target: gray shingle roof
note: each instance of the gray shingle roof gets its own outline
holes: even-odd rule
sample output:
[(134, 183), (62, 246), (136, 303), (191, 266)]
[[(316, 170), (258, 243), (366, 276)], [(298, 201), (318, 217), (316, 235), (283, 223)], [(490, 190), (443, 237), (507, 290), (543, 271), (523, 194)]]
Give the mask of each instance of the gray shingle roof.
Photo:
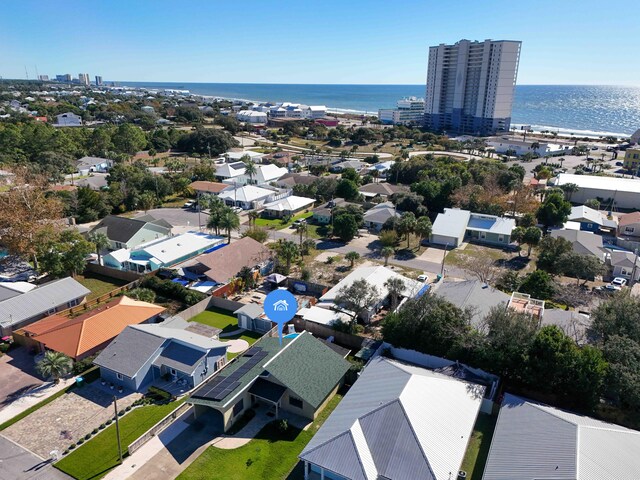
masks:
[(473, 313), (472, 317), (472, 321), (475, 326), (480, 326), (482, 321), (489, 312), (492, 307), (503, 304), (506, 308), (510, 300), (510, 296), (478, 280), (469, 280), (460, 282), (443, 282), (437, 285), (433, 290), (433, 294), (437, 295), (463, 309), (468, 307), (472, 308)]
[(595, 256), (602, 260), (604, 255), (602, 237), (593, 233), (579, 230), (572, 230), (560, 229), (551, 231), (551, 237), (556, 238), (563, 238), (572, 243), (573, 251), (578, 254)]
[(90, 232), (100, 231), (105, 233), (110, 240), (123, 243), (127, 242), (148, 223), (153, 223), (163, 227), (167, 228), (165, 220), (159, 221), (148, 215), (140, 218), (128, 218), (112, 215), (102, 219)]
[(28, 292), (13, 297), (0, 302), (0, 323), (6, 326), (14, 325), (34, 317), (46, 314), (50, 309), (66, 306), (66, 304), (78, 298), (82, 298), (92, 292), (71, 277), (62, 278), (40, 286)]
[(640, 470), (640, 432), (565, 411), (507, 394), (503, 402), (492, 441), (483, 480), (525, 480), (538, 479), (583, 480), (624, 479), (638, 478)]
[(164, 365), (170, 368), (173, 368), (187, 374), (191, 374), (200, 362), (205, 357), (205, 353), (203, 352), (175, 342), (171, 342), (164, 348), (158, 358), (154, 361), (154, 365), (160, 366)]

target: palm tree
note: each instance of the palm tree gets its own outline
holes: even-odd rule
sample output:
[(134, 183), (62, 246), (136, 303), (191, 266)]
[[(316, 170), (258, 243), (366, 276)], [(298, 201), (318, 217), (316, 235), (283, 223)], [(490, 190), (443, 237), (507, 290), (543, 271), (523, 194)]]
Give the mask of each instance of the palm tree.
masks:
[(415, 233), (419, 236), (420, 240), (421, 245), (425, 238), (429, 238), (431, 234), (432, 230), (432, 224), (430, 220), (427, 216), (425, 216), (418, 218), (415, 227)]
[(254, 227), (256, 224), (256, 219), (259, 218), (260, 214), (257, 211), (253, 210), (249, 212), (248, 216), (250, 225), (252, 224)]
[(228, 208), (220, 198), (216, 196), (207, 196), (204, 204), (201, 200), (200, 204), (201, 208), (208, 208), (210, 211), (209, 218), (207, 222), (207, 228), (214, 230), (217, 236), (219, 234), (219, 230), (221, 226), (221, 221), (223, 214)]
[(535, 153), (537, 153), (537, 151), (540, 147), (540, 146), (539, 142), (536, 141), (531, 144), (531, 150)]
[(289, 272), (291, 265), (292, 261), (297, 257), (299, 253), (299, 247), (293, 241), (287, 240), (279, 244), (278, 250), (279, 254), (284, 260), (286, 264), (286, 271)]
[(52, 377), (55, 384), (59, 383), (60, 378), (70, 372), (72, 368), (72, 360), (67, 356), (60, 352), (46, 351), (42, 360), (39, 361), (36, 365), (36, 369), (43, 377), (47, 378)]
[(578, 191), (579, 190), (579, 186), (577, 184), (573, 183), (568, 183), (566, 184), (560, 186), (560, 187), (564, 193), (567, 199), (567, 201), (571, 201), (572, 194)]
[(405, 288), (405, 284), (401, 277), (390, 277), (384, 284), (388, 291), (391, 298), (391, 310), (395, 310), (398, 304), (398, 300)]
[(98, 264), (102, 266), (101, 255), (102, 251), (110, 246), (110, 241), (106, 234), (101, 232), (93, 232), (89, 237), (89, 241), (95, 245), (96, 249), (96, 253), (98, 257)]
[(249, 175), (249, 183), (253, 185), (253, 178), (254, 176), (257, 172), (257, 168), (255, 162), (253, 162), (249, 156), (250, 155), (243, 155), (241, 158), (245, 166), (245, 175)]
[(299, 234), (299, 240), (300, 246), (302, 246), (302, 242), (303, 236), (308, 230), (308, 226), (305, 221), (300, 223), (294, 226), (294, 230)]
[(140, 195), (138, 202), (141, 209), (143, 209), (145, 213), (150, 209), (154, 207), (157, 203), (157, 197), (153, 193), (149, 192), (145, 192)]
[(558, 160), (560, 164), (560, 165), (562, 169), (563, 163), (565, 160), (565, 158), (564, 157), (560, 157)]
[(407, 248), (411, 247), (410, 246), (410, 236), (415, 230), (417, 223), (416, 218), (414, 213), (410, 212), (403, 213), (398, 222), (398, 234), (406, 235), (407, 243)]
[(380, 254), (385, 258), (385, 260), (384, 267), (388, 265), (389, 256), (390, 258), (395, 252), (393, 248), (388, 246), (381, 248)]
[(232, 229), (238, 229), (240, 225), (239, 215), (230, 208), (228, 206), (222, 213), (220, 220), (220, 228), (224, 229), (227, 233), (228, 243), (230, 243)]
[(349, 261), (350, 263), (350, 268), (353, 269), (355, 261), (356, 261), (360, 258), (360, 254), (359, 253), (354, 251), (350, 251), (345, 255), (345, 259)]

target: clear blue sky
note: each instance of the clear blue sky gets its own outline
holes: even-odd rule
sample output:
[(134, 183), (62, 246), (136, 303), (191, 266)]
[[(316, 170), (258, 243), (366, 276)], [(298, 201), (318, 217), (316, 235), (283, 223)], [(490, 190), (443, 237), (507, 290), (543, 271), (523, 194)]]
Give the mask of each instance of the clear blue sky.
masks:
[(599, 84), (640, 85), (640, 63), (636, 58), (640, 42), (636, 3), (629, 0), (610, 2), (588, 0), (478, 1), (323, 0), (267, 1), (248, 0), (202, 1), (129, 0), (87, 1), (11, 0), (3, 3), (0, 18), (0, 77), (25, 79), (25, 64), (32, 79), (37, 65), (39, 74), (79, 73), (100, 74), (107, 80), (196, 82), (421, 84), (425, 81), (428, 46), (460, 40), (510, 39), (523, 41), (518, 84)]

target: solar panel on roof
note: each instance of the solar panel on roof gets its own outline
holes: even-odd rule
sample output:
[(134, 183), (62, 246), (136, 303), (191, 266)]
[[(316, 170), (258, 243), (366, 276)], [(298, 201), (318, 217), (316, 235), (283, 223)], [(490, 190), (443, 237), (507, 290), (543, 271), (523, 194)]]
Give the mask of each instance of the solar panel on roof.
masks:
[(214, 400), (221, 400), (225, 398), (227, 396), (241, 384), (241, 382), (233, 382), (226, 388), (218, 393), (214, 398)]
[(204, 397), (208, 397), (211, 391), (213, 390), (226, 379), (226, 376), (218, 375), (215, 376), (208, 382), (204, 385), (196, 392), (197, 396)]
[(243, 357), (251, 357), (257, 353), (260, 352), (262, 352), (262, 348), (260, 347), (252, 347), (252, 348), (246, 351), (243, 355)]

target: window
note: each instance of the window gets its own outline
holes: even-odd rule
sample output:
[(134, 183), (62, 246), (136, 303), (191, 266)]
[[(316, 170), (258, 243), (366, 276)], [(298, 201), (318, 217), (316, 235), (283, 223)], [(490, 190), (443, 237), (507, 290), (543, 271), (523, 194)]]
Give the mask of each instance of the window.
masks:
[(225, 359), (223, 356), (216, 361), (215, 368), (215, 370), (218, 370), (222, 368), (225, 364)]
[(587, 226), (587, 228), (593, 228), (593, 224), (592, 223), (588, 223)]
[(120, 373), (116, 373), (116, 378), (119, 380), (123, 380), (123, 375)]
[(498, 241), (500, 242), (504, 242), (504, 237), (503, 235), (499, 235), (498, 237)]
[(622, 267), (621, 270), (621, 275), (626, 276), (630, 275), (630, 273), (626, 268)]
[(170, 373), (172, 376), (176, 376), (177, 374), (177, 373), (176, 369), (172, 368), (170, 368)]
[(56, 307), (49, 309), (46, 314), (47, 315), (51, 315), (55, 313), (56, 311)]
[(292, 396), (289, 396), (289, 404), (294, 407), (301, 409), (303, 408), (303, 404), (302, 400)]
[(237, 416), (237, 415), (243, 411), (244, 407), (244, 402), (242, 398), (241, 400), (234, 405), (232, 413), (233, 417)]
[(78, 305), (78, 299), (75, 299), (68, 302), (68, 305), (70, 308), (75, 306)]

